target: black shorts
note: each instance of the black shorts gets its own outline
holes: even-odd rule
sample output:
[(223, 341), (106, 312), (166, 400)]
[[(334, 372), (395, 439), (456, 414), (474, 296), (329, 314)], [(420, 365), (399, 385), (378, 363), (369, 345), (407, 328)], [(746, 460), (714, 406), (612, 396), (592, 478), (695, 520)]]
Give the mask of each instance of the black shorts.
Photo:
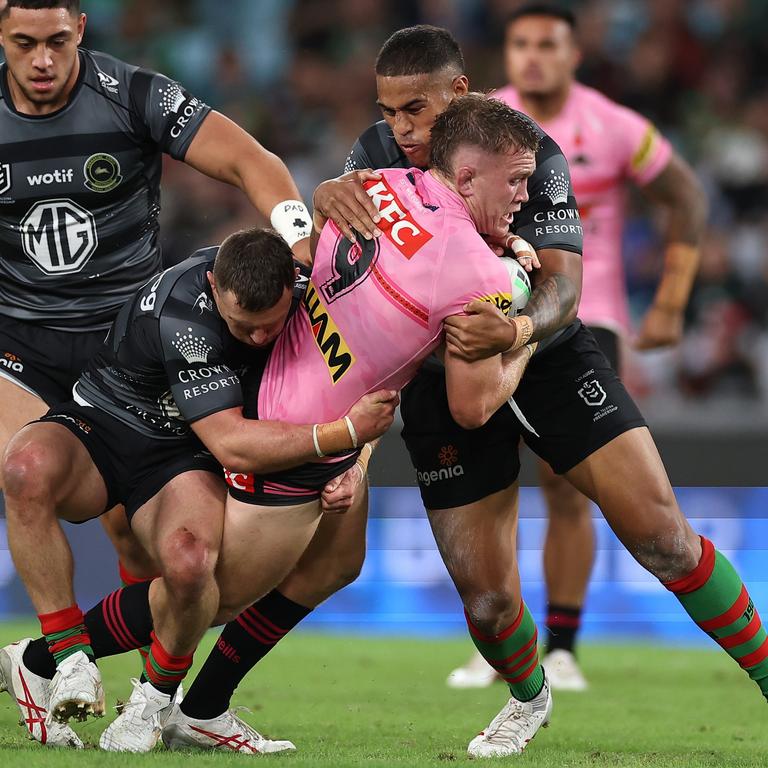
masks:
[(137, 510), (153, 497), (173, 478), (187, 471), (200, 470), (212, 472), (223, 479), (223, 471), (220, 464), (194, 435), (187, 438), (171, 439), (157, 439), (143, 435), (97, 407), (82, 406), (72, 400), (53, 408), (38, 421), (61, 424), (81, 441), (104, 480), (108, 496), (104, 513), (119, 503), (124, 505), (129, 523)]
[(8, 379), (40, 398), (49, 406), (69, 400), (72, 396), (72, 387), (91, 358), (101, 348), (108, 331), (68, 332), (53, 330), (0, 315), (0, 377)]
[(520, 437), (559, 474), (566, 472), (623, 432), (645, 425), (645, 421), (589, 330), (582, 326), (574, 335), (533, 358), (514, 397), (514, 405), (504, 405), (481, 429), (468, 431), (459, 428), (450, 416), (443, 376), (422, 372), (402, 391), (403, 436), (415, 467), (423, 502), (427, 509), (443, 509), (470, 504), (510, 485), (519, 475), (519, 441)]
[[(286, 470), (265, 475), (256, 475), (249, 473), (236, 473), (225, 470), (225, 475), (229, 488), (229, 493), (234, 499), (259, 506), (285, 506), (299, 504), (319, 499), (323, 488), (328, 482), (353, 466), (360, 453), (360, 450), (349, 453), (335, 462), (311, 462)], [(241, 384), (243, 391), (243, 417), (250, 419), (258, 419), (258, 397), (260, 386), (268, 356), (264, 354), (241, 374)]]
[(284, 506), (300, 504), (318, 500), (324, 487), (329, 481), (343, 473), (353, 466), (361, 451), (356, 451), (336, 462), (329, 463), (311, 462), (284, 471), (263, 475), (236, 473), (225, 470), (225, 477), (229, 487), (229, 493), (234, 499), (259, 506)]
[(620, 352), (620, 339), (618, 334), (612, 330), (604, 327), (591, 325), (586, 327), (593, 335), (598, 346), (606, 357), (610, 365), (615, 371), (620, 372), (620, 365), (621, 361)]

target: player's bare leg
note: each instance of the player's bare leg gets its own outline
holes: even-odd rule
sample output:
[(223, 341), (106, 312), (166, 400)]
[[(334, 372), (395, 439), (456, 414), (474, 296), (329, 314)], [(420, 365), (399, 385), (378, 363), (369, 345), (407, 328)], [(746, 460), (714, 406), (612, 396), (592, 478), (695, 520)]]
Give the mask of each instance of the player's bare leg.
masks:
[[(2, 406), (0, 413), (0, 457), (4, 452), (6, 447), (11, 438), (25, 425), (43, 416), (49, 408), (44, 401), (36, 395), (10, 380), (0, 377), (0, 402)], [(0, 470), (0, 490), (3, 486), (2, 474)]]
[(476, 757), (502, 756), (520, 753), (541, 727), (548, 724), (552, 706), (551, 697), (538, 656), (536, 627), (521, 597), (516, 547), (518, 486), (516, 482), (508, 488), (471, 504), (451, 509), (428, 510), (429, 519), (441, 555), (463, 602), (471, 636), (481, 654), (502, 676), (509, 686), (511, 697), (489, 726), (470, 742), (468, 753)]
[(615, 533), (635, 559), (675, 594), (691, 617), (704, 631), (709, 633), (750, 676), (768, 700), (768, 636), (746, 588), (730, 563), (709, 541), (695, 533), (679, 508), (654, 442), (647, 428), (641, 427), (622, 433), (567, 473), (569, 480), (597, 503)]
[(564, 478), (555, 474), (547, 463), (540, 460), (538, 464), (539, 482), (547, 507), (548, 521), (543, 554), (544, 571), (547, 590), (547, 642), (543, 664), (553, 690), (567, 690), (582, 691), (588, 686), (575, 659), (574, 650), (581, 614), (594, 560), (595, 544), (590, 501)]
[[(277, 507), (267, 507), (244, 503), (229, 497), (226, 506), (224, 533), (218, 574), (222, 608), (218, 621), (242, 621), (249, 626), (254, 617), (246, 617), (243, 609), (273, 590), (294, 567), (317, 530), (321, 517), (320, 501)], [(224, 711), (210, 717), (201, 717), (185, 712), (186, 700), (180, 707), (174, 708), (163, 729), (163, 742), (171, 749), (190, 747), (213, 749), (237, 735), (247, 740), (241, 749), (255, 752), (275, 752), (293, 749), (294, 745), (287, 741), (271, 741), (264, 738), (225, 707)], [(188, 691), (194, 705), (199, 699), (196, 681)], [(258, 636), (262, 629), (256, 625), (250, 632)], [(275, 635), (275, 627), (267, 625), (266, 632)]]
[(155, 562), (133, 532), (127, 521), (124, 508), (120, 505), (105, 513), (99, 519), (116, 552), (123, 570), (129, 574), (134, 581), (151, 579), (158, 575), (159, 571)]
[(53, 423), (34, 423), (24, 428), (12, 438), (6, 450), (3, 465), (5, 488), (8, 543), (16, 566), (40, 619), (42, 629), (58, 667), (51, 686), (50, 715), (62, 720), (75, 716), (82, 719), (88, 714), (101, 715), (104, 710), (104, 698), (99, 673), (94, 663), (89, 635), (83, 623), (83, 615), (74, 598), (72, 554), (59, 520), (78, 522), (100, 515), (107, 503), (107, 491), (103, 480), (82, 443), (66, 427)]
[(134, 514), (132, 521), (133, 530), (159, 568), (162, 576), (152, 581), (148, 592), (154, 628), (141, 680), (132, 680), (133, 692), (118, 716), (101, 735), (99, 743), (103, 750), (140, 753), (150, 751), (155, 745), (182, 680), (191, 666), (193, 654), (201, 637), (210, 625), (218, 609), (219, 593), (215, 575), (221, 541), (226, 487), (218, 476), (206, 471), (190, 471), (176, 476)]

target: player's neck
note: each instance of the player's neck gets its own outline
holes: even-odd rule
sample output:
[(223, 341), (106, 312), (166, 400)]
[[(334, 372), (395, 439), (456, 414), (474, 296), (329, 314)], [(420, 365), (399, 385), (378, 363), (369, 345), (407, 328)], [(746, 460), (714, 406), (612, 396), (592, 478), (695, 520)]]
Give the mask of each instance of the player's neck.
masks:
[(563, 110), (570, 94), (571, 84), (568, 84), (564, 89), (555, 92), (544, 94), (520, 94), (521, 103), (523, 112), (531, 117), (539, 124), (545, 124), (557, 118)]
[(66, 106), (79, 78), (81, 62), (78, 53), (70, 75), (60, 95), (52, 102), (41, 104), (28, 99), (8, 69), (6, 73), (6, 80), (9, 92), (15, 108), (20, 114), (38, 117), (54, 113)]

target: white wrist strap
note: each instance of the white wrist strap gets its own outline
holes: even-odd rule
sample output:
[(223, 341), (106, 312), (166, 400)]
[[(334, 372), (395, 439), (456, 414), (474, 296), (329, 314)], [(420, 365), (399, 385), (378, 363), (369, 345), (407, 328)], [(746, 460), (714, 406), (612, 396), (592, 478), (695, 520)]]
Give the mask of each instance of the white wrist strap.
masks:
[(318, 457), (325, 457), (325, 454), (321, 450), (319, 445), (318, 436), (318, 424), (314, 424), (312, 430), (312, 434), (314, 446), (316, 453)]
[(357, 449), (358, 445), (358, 437), (354, 426), (349, 416), (345, 416), (344, 418), (346, 422), (349, 433), (353, 444), (353, 448)]
[(312, 228), (312, 219), (304, 203), (298, 200), (284, 200), (274, 207), (270, 215), (270, 221), (273, 228), (279, 233), (291, 248), (298, 241), (310, 236)]

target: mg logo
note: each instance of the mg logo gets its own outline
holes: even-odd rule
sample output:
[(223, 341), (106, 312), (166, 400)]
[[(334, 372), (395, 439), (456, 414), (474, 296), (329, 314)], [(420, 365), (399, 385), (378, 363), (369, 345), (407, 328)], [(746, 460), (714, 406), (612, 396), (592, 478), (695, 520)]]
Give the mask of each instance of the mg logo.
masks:
[(23, 252), (46, 274), (65, 274), (79, 271), (87, 262), (99, 244), (93, 214), (67, 198), (38, 201), (29, 211), (20, 224)]

